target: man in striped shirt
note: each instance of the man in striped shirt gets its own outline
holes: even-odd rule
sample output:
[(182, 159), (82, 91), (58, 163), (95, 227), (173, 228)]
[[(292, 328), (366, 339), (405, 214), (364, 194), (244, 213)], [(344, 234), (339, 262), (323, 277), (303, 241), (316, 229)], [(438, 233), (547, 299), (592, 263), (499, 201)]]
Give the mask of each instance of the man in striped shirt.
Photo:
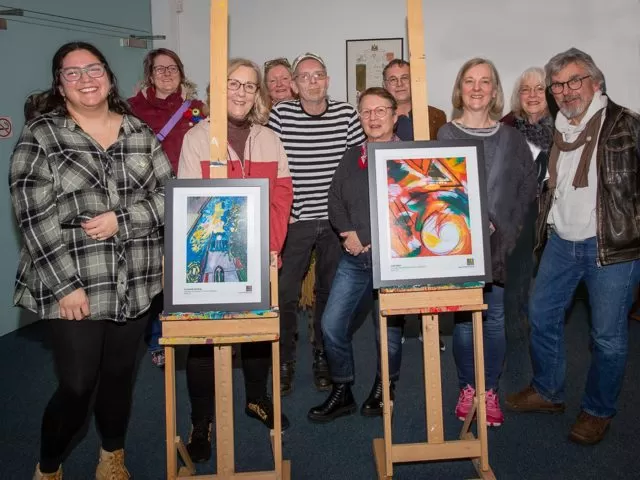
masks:
[(341, 251), (340, 240), (328, 221), (327, 196), (333, 175), (345, 151), (350, 147), (362, 144), (365, 138), (356, 109), (349, 104), (329, 99), (327, 95), (329, 80), (324, 61), (316, 54), (306, 53), (296, 58), (292, 66), (294, 82), (291, 89), (299, 96), (299, 100), (285, 101), (274, 106), (271, 112), (268, 126), (278, 134), (287, 153), (293, 184), (294, 196), (288, 233), (282, 256), (282, 267), (280, 275), (279, 302), (281, 318), (281, 374), (282, 396), (291, 393), (295, 362), (295, 339), (297, 328), (297, 307), (304, 275), (308, 267), (312, 250), (316, 249), (316, 296), (314, 318), (314, 359), (313, 364), (314, 382), (318, 390), (327, 390), (331, 387), (326, 358), (324, 353), (321, 326), (321, 321)]

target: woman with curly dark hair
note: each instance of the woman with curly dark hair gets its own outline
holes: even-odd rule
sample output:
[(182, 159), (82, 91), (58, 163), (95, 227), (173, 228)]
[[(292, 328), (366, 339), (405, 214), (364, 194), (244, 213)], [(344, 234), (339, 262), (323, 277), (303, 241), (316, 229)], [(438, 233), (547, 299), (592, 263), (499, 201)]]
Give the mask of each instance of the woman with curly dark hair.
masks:
[(161, 290), (162, 227), (164, 216), (164, 184), (171, 176), (171, 166), (151, 129), (130, 113), (128, 104), (118, 93), (116, 78), (102, 53), (93, 45), (75, 41), (59, 48), (52, 60), (52, 87), (37, 97), (38, 115), (26, 124), (12, 155), (9, 178), (11, 197), (23, 243), (13, 303), (35, 312), (48, 323), (59, 384), (44, 413), (41, 432), (40, 460), (33, 479), (62, 479), (62, 461), (75, 436), (82, 427), (95, 392), (95, 419), (102, 441), (99, 463), (95, 475), (96, 480), (123, 480), (131, 478), (124, 464), (124, 446), (131, 401), (136, 354), (147, 323), (147, 312), (153, 299)]

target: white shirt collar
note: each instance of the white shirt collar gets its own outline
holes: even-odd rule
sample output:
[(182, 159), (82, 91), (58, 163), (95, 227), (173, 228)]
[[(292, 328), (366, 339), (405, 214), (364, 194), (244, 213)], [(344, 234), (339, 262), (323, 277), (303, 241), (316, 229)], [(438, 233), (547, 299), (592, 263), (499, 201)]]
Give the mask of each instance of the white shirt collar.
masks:
[(595, 92), (586, 114), (582, 119), (578, 125), (571, 125), (568, 120), (561, 111), (558, 112), (555, 124), (558, 131), (564, 134), (581, 132), (592, 117), (601, 109), (606, 107), (607, 103), (607, 97), (599, 90)]

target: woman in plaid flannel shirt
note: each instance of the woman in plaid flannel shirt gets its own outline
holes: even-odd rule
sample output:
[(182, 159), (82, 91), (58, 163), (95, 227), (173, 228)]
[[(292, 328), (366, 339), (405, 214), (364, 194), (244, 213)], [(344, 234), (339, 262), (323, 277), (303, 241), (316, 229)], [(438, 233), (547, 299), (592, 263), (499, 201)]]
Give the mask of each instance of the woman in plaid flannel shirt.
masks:
[(10, 170), (10, 192), (23, 243), (13, 303), (35, 312), (49, 323), (59, 386), (45, 409), (42, 425), (40, 459), (34, 479), (62, 479), (62, 459), (74, 436), (83, 425), (95, 390), (95, 416), (103, 442), (95, 479), (130, 479), (124, 464), (124, 441), (131, 402), (133, 377), (136, 355), (147, 321), (147, 314), (152, 298), (161, 291), (162, 226), (164, 215), (164, 184), (171, 176), (171, 166), (151, 129), (131, 114), (126, 102), (119, 96), (116, 79), (102, 54), (91, 44), (75, 42), (61, 46), (52, 59), (52, 87), (41, 96), (44, 106), (40, 115), (26, 124), (13, 153)]

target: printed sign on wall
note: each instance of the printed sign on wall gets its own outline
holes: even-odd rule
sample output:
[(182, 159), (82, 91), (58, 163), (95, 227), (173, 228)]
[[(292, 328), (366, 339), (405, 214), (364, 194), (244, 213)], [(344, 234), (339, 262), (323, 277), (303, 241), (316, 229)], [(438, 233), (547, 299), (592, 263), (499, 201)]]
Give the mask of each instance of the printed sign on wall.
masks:
[(12, 122), (10, 117), (0, 116), (0, 140), (10, 138), (13, 136), (13, 127)]

